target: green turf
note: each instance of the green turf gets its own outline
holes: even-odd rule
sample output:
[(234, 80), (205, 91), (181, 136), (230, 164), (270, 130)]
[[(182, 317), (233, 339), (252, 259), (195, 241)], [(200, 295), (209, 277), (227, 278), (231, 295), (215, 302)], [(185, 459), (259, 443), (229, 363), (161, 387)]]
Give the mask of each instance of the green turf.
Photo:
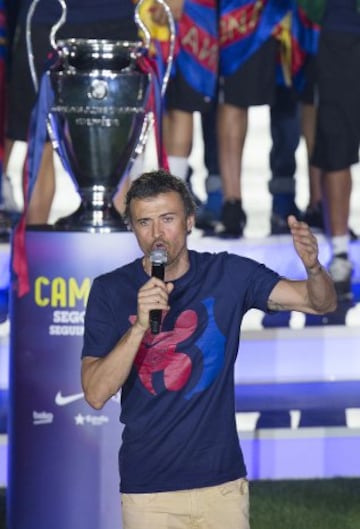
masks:
[(360, 529), (360, 479), (331, 479), (329, 480), (275, 481), (255, 481), (251, 483), (251, 529)]

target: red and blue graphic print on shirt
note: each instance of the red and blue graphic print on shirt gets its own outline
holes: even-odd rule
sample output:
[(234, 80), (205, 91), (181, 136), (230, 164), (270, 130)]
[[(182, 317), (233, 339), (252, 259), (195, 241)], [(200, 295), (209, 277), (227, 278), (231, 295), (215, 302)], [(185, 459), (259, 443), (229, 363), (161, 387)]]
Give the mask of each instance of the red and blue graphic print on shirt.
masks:
[[(185, 390), (184, 396), (186, 400), (208, 388), (215, 380), (223, 368), (225, 357), (225, 338), (216, 324), (214, 313), (214, 298), (208, 298), (203, 301), (199, 313), (192, 309), (187, 309), (179, 314), (171, 331), (164, 331), (157, 335), (152, 335), (149, 330), (145, 336), (135, 360), (135, 365), (139, 379), (144, 388), (152, 395), (158, 395), (163, 389), (172, 392)], [(200, 313), (203, 309), (206, 313), (206, 318), (202, 317)], [(134, 321), (136, 316), (130, 316), (130, 322)]]

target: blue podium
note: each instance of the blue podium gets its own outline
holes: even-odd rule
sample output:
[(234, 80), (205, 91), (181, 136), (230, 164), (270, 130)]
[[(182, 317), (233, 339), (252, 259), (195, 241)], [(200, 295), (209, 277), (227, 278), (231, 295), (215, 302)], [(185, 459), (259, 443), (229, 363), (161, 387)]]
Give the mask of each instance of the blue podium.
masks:
[(81, 387), (80, 372), (84, 314), (91, 283), (94, 277), (135, 259), (141, 254), (133, 234), (125, 232), (98, 234), (73, 232), (27, 231), (26, 238), (30, 285), (30, 292), (21, 298), (11, 295), (10, 396), (8, 503), (8, 529), (117, 529), (121, 526), (117, 453), (121, 442), (120, 407), (119, 398), (114, 397), (99, 411), (93, 410), (84, 400)]

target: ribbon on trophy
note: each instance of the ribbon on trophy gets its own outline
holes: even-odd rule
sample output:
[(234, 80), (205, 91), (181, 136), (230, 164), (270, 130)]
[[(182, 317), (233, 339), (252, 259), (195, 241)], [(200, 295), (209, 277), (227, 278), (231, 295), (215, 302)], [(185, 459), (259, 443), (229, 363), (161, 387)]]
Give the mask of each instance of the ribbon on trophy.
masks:
[(151, 112), (154, 118), (154, 129), (157, 151), (158, 165), (164, 169), (169, 171), (169, 168), (167, 156), (162, 139), (162, 133), (161, 118), (163, 111), (163, 99), (161, 93), (162, 81), (164, 74), (163, 62), (149, 56), (143, 56), (138, 59), (137, 63), (140, 70), (144, 73), (150, 74), (152, 81), (150, 88), (150, 94), (148, 102), (147, 112)]
[[(166, 63), (165, 58), (169, 56), (170, 36), (169, 28), (165, 25), (161, 25), (154, 22), (151, 15), (152, 7), (155, 0), (145, 0), (139, 4), (139, 15), (151, 37), (151, 43), (148, 56), (139, 57), (138, 64), (140, 69), (145, 73), (149, 73), (156, 82), (152, 86), (149, 101), (149, 106), (153, 109), (154, 123), (154, 129), (156, 144), (158, 161), (158, 165), (164, 169), (169, 170), (168, 158), (164, 146), (162, 138), (162, 125), (160, 121), (160, 116), (162, 116), (164, 108), (164, 102), (162, 90), (163, 83), (166, 73)], [(144, 38), (140, 29), (140, 36)], [(174, 53), (176, 53), (176, 43), (175, 45)]]
[(76, 184), (58, 129), (56, 117), (51, 114), (51, 110), (54, 99), (54, 93), (50, 81), (48, 70), (55, 61), (55, 56), (52, 56), (47, 64), (47, 68), (41, 78), (37, 99), (31, 114), (28, 136), (27, 149), (22, 179), (23, 185), (24, 206), (22, 215), (14, 230), (13, 238), (12, 265), (13, 271), (17, 280), (15, 288), (19, 297), (21, 297), (29, 292), (30, 288), (28, 273), (25, 236), (26, 232), (26, 218), (28, 206), (40, 167), (45, 142), (49, 140), (48, 136), (49, 124), (51, 121), (51, 129), (56, 138), (58, 146), (57, 150), (64, 168)]

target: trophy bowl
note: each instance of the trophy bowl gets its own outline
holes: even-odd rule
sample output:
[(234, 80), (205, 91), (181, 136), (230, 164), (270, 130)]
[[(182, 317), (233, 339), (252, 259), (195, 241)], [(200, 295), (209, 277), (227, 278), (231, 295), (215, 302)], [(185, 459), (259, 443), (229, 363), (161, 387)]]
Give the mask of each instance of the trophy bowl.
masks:
[(59, 143), (81, 198), (81, 205), (75, 213), (56, 222), (54, 228), (61, 230), (92, 231), (123, 231), (127, 229), (122, 218), (113, 205), (113, 196), (126, 176), (134, 158), (135, 149), (146, 126), (147, 109), (151, 80), (150, 76), (139, 69), (137, 60), (148, 51), (142, 42), (115, 41), (96, 39), (79, 39), (73, 38), (57, 42), (59, 60), (48, 72), (55, 99), (51, 111), (53, 119), (50, 129), (53, 144)]

